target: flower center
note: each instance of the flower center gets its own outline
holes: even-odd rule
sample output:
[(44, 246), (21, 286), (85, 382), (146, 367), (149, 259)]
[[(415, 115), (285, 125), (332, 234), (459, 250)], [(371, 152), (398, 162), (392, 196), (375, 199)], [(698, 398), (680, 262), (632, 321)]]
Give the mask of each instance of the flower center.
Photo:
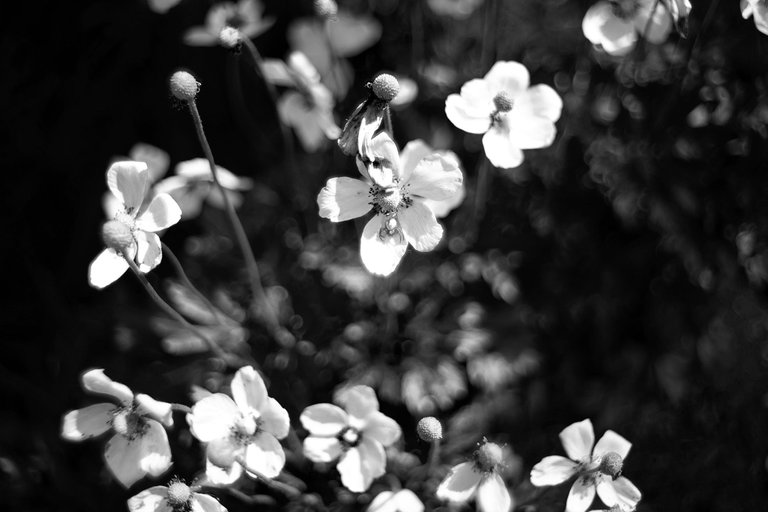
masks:
[(106, 247), (110, 248), (120, 253), (129, 249), (134, 241), (133, 234), (131, 228), (123, 222), (116, 220), (108, 221), (102, 226), (102, 238)]
[(488, 442), (484, 442), (475, 453), (476, 465), (482, 472), (487, 472), (495, 470), (495, 468), (503, 462), (503, 449), (497, 444)]
[(175, 511), (181, 511), (190, 510), (189, 501), (191, 497), (191, 490), (187, 485), (180, 481), (174, 481), (168, 486), (167, 497), (167, 504)]
[(353, 427), (347, 425), (337, 436), (337, 438), (342, 444), (345, 448), (349, 448), (357, 446), (361, 440), (361, 435), (359, 431)]
[(639, 8), (639, 4), (638, 0), (609, 0), (614, 15), (617, 17), (625, 20), (634, 17)]
[(623, 468), (623, 460), (621, 456), (614, 452), (608, 452), (602, 456), (598, 469), (599, 472), (609, 476), (614, 480), (620, 476)]
[(392, 186), (384, 187), (374, 184), (369, 190), (369, 194), (375, 213), (389, 216), (395, 214), (399, 209), (408, 207), (412, 204), (412, 200), (399, 185), (397, 179)]
[(508, 112), (512, 110), (514, 102), (510, 95), (504, 91), (500, 91), (493, 99), (494, 104), (498, 112)]
[(131, 440), (141, 437), (148, 428), (147, 424), (143, 417), (136, 413), (133, 407), (128, 408), (122, 408), (115, 412), (111, 420), (112, 429), (118, 434)]
[(232, 437), (236, 444), (243, 445), (247, 445), (251, 443), (256, 435), (259, 431), (262, 423), (260, 419), (256, 418), (249, 414), (238, 417), (235, 423), (232, 427)]

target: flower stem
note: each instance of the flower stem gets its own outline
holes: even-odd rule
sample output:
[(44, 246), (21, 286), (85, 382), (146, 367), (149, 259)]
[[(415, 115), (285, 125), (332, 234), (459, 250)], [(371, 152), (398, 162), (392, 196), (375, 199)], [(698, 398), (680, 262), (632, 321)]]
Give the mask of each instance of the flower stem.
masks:
[(431, 475), (435, 469), (439, 462), (441, 443), (440, 439), (436, 439), (431, 442), (431, 447), (428, 461), (427, 466), (427, 475)]
[(173, 411), (177, 411), (182, 412), (186, 414), (191, 414), (192, 410), (191, 408), (183, 404), (171, 403), (171, 408)]
[(263, 483), (272, 489), (282, 493), (289, 497), (301, 496), (301, 492), (296, 488), (285, 483), (268, 478), (258, 471), (248, 466), (247, 462), (242, 457), (238, 457), (237, 462), (249, 473), (254, 475)]

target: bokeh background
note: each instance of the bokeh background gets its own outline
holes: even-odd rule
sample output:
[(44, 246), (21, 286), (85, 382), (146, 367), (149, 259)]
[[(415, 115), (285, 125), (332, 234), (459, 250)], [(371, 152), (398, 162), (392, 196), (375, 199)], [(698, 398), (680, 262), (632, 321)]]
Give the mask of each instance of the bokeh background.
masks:
[[(342, 8), (374, 17), (382, 26), (381, 39), (349, 60), (355, 79), (334, 110), (339, 124), (366, 95), (364, 84), (382, 70), (414, 79), (420, 92), (412, 103), (392, 113), (398, 144), (417, 138), (459, 154), (465, 174), (467, 200), (445, 221), (445, 241), (433, 254), (408, 253), (393, 279), (374, 279), (362, 269), (357, 252), (360, 225), (350, 222), (334, 226), (318, 217), (314, 198), (329, 176), (355, 175), (354, 164), (331, 143), (314, 154), (284, 147), (266, 87), (246, 60), (223, 49), (185, 46), (181, 35), (204, 20), (210, 2), (185, 0), (165, 14), (153, 13), (142, 0), (18, 3), (0, 22), (0, 83), (3, 262), (2, 354), (0, 370), (0, 486), (4, 510), (124, 510), (126, 500), (151, 482), (124, 491), (102, 467), (103, 442), (67, 443), (58, 438), (63, 413), (95, 402), (80, 389), (79, 374), (99, 366), (115, 379), (160, 399), (190, 404), (192, 385), (215, 391), (225, 387), (232, 370), (206, 354), (174, 355), (163, 349), (156, 310), (130, 275), (101, 292), (87, 286), (87, 265), (99, 251), (105, 171), (110, 161), (141, 141), (168, 151), (172, 164), (202, 155), (188, 114), (171, 100), (166, 81), (176, 68), (190, 69), (203, 84), (198, 102), (218, 164), (255, 181), (240, 212), (271, 294), (280, 301), (282, 318), (301, 342), (281, 345), (256, 324), (245, 322), (248, 334), (235, 348), (258, 362), (275, 395), (296, 420), (304, 406), (329, 400), (336, 385), (356, 381), (376, 387), (383, 409), (403, 425), (405, 457), (389, 466), (404, 483), (428, 449), (412, 430), (419, 417), (435, 414), (446, 426), (443, 473), (485, 436), (511, 449), (506, 481), (529, 510), (563, 510), (567, 486), (538, 495), (525, 480), (531, 466), (547, 455), (563, 453), (556, 434), (568, 424), (591, 417), (597, 432), (614, 429), (634, 443), (624, 471), (645, 494), (638, 511), (757, 511), (768, 507), (768, 400), (768, 173), (768, 38), (742, 17), (735, 2), (695, 0), (687, 26), (662, 45), (641, 44), (627, 57), (616, 60), (592, 48), (581, 32), (581, 19), (591, 2), (580, 0), (485, 0), (462, 19), (435, 12), (426, 1), (341, 0)], [(444, 118), (444, 100), (467, 80), (484, 75), (496, 60), (516, 60), (528, 66), (534, 83), (549, 83), (563, 98), (564, 108), (553, 147), (527, 152), (525, 164), (513, 170), (486, 169), (479, 137), (459, 132)], [(200, 288), (242, 305), (247, 292), (237, 251), (233, 249), (222, 212), (207, 207), (200, 218), (181, 223), (164, 236)], [(293, 21), (313, 14), (312, 1), (266, 0), (265, 11), (275, 24), (253, 41), (264, 57), (283, 58), (290, 47), (287, 34)], [(356, 496), (335, 489), (334, 477), (295, 467), (293, 471), (334, 510), (363, 510), (371, 494)], [(202, 466), (201, 450), (184, 428), (171, 431), (175, 475), (191, 479)], [(161, 290), (174, 272), (163, 264), (149, 276)], [(218, 496), (231, 511), (254, 508), (223, 492)], [(305, 509), (279, 500), (264, 510)], [(286, 171), (292, 157), (299, 181)], [(428, 511), (441, 506), (423, 495)], [(478, 191), (481, 172), (490, 182)]]

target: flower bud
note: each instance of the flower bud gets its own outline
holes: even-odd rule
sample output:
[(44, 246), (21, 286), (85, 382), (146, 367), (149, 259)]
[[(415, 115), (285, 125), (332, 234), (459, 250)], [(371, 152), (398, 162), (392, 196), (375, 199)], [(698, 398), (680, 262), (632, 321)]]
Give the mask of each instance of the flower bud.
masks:
[(182, 101), (193, 101), (198, 93), (201, 85), (195, 78), (193, 75), (185, 71), (177, 71), (170, 77), (170, 90), (173, 96)]
[(175, 510), (183, 509), (188, 503), (191, 497), (191, 490), (187, 485), (180, 481), (174, 481), (168, 486), (167, 497), (167, 502), (170, 507)]
[(372, 82), (372, 91), (378, 99), (388, 102), (397, 96), (400, 87), (396, 78), (390, 74), (382, 73), (377, 76)]
[(602, 473), (609, 476), (614, 480), (620, 476), (623, 468), (623, 460), (620, 455), (614, 452), (608, 452), (602, 456), (598, 470)]
[(507, 92), (501, 91), (496, 95), (493, 99), (494, 104), (498, 112), (509, 112), (512, 108), (514, 103), (512, 99)]
[(498, 444), (486, 442), (475, 452), (477, 464), (482, 471), (490, 471), (494, 469), (503, 462), (503, 453), (502, 449)]
[(115, 220), (111, 220), (106, 222), (102, 227), (102, 238), (106, 247), (110, 248), (121, 254), (129, 249), (133, 245), (134, 241), (133, 235), (130, 227), (123, 223)]
[(321, 17), (326, 18), (335, 18), (338, 12), (338, 8), (337, 3), (333, 0), (314, 0), (314, 9), (316, 14)]
[(431, 442), (441, 440), (443, 436), (442, 427), (440, 421), (433, 417), (423, 417), (418, 423), (416, 429), (420, 439), (426, 442)]
[(242, 36), (241, 32), (237, 29), (233, 27), (228, 26), (223, 28), (219, 34), (219, 41), (220, 45), (227, 49), (234, 50), (238, 50), (242, 43)]

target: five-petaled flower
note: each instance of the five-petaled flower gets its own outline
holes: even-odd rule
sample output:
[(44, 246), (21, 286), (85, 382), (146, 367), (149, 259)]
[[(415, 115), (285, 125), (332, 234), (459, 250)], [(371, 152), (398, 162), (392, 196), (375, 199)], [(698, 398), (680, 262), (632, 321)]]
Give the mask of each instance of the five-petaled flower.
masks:
[(108, 187), (119, 203), (113, 220), (105, 222), (102, 233), (107, 248), (92, 261), (89, 267), (89, 283), (96, 288), (104, 288), (119, 278), (129, 267), (126, 257), (136, 261), (141, 272), (148, 272), (160, 263), (162, 256), (161, 241), (156, 233), (173, 225), (180, 220), (181, 210), (169, 194), (157, 194), (146, 208), (142, 207), (149, 185), (149, 175), (147, 166), (144, 162), (128, 161), (114, 162), (108, 170), (106, 175)]
[(524, 161), (523, 150), (541, 148), (551, 145), (556, 135), (555, 122), (559, 119), (562, 108), (562, 100), (551, 87), (541, 84), (529, 87), (530, 78), (528, 70), (522, 64), (511, 61), (496, 62), (483, 79), (473, 79), (463, 85), (460, 94), (450, 94), (446, 100), (445, 112), (449, 120), (460, 129), (469, 133), (484, 134), (482, 140), (486, 156), (493, 165), (502, 168), (515, 168)]
[(443, 229), (426, 200), (451, 201), (461, 192), (462, 176), (456, 158), (439, 151), (423, 156), (421, 143), (410, 142), (400, 155), (394, 142), (386, 132), (381, 132), (361, 145), (361, 157), (355, 161), (364, 180), (345, 177), (331, 178), (317, 197), (320, 216), (335, 222), (358, 218), (373, 210), (376, 215), (367, 223), (362, 233), (360, 249), (362, 261), (367, 269), (374, 274), (387, 275), (392, 273), (402, 258), (409, 244), (419, 251), (432, 251), (442, 238)]
[(259, 0), (240, 0), (236, 3), (226, 2), (214, 4), (207, 13), (205, 25), (190, 28), (184, 35), (184, 43), (193, 46), (213, 46), (218, 45), (221, 32), (226, 28), (236, 28), (243, 37), (251, 39), (259, 35), (272, 26), (274, 18), (262, 18), (263, 6)]
[(498, 470), (503, 463), (503, 450), (501, 446), (484, 440), (474, 455), (474, 460), (470, 462), (464, 462), (454, 466), (438, 487), (436, 494), (439, 499), (448, 500), (452, 502), (466, 502), (476, 495), (478, 509), (483, 512), (506, 512), (512, 507), (512, 498)]
[(608, 430), (595, 445), (593, 427), (589, 418), (566, 427), (559, 435), (564, 448), (569, 458), (558, 456), (547, 456), (533, 467), (530, 475), (532, 484), (538, 486), (558, 485), (576, 476), (566, 503), (566, 512), (584, 512), (592, 503), (596, 493), (607, 507), (618, 506), (623, 509), (632, 510), (641, 499), (641, 493), (627, 478), (620, 476), (624, 460), (630, 451), (631, 443), (613, 431)]
[(373, 389), (367, 386), (355, 386), (340, 390), (333, 400), (345, 409), (329, 403), (316, 404), (308, 407), (301, 413), (300, 420), (303, 426), (310, 433), (303, 443), (305, 456), (315, 462), (328, 463), (338, 458), (337, 469), (341, 476), (342, 484), (352, 492), (363, 492), (367, 490), (374, 479), (384, 475), (386, 466), (386, 456), (384, 447), (391, 445), (401, 437), (401, 428), (396, 422), (379, 411), (379, 404)]
[(227, 509), (214, 498), (206, 494), (195, 492), (196, 488), (191, 488), (181, 481), (175, 479), (167, 486), (156, 486), (146, 489), (128, 500), (127, 505), (130, 512), (227, 512)]
[(231, 383), (232, 398), (219, 392), (196, 402), (187, 418), (192, 434), (200, 441), (206, 443), (207, 466), (206, 473), (207, 480), (214, 484), (229, 484), (238, 479), (243, 471), (242, 465), (246, 465), (246, 472), (250, 475), (249, 469), (256, 472), (256, 477), (274, 478), (280, 474), (285, 463), (285, 454), (278, 440), (288, 436), (290, 425), (288, 413), (275, 399), (268, 396), (266, 387), (260, 375), (249, 365), (237, 371)]
[(740, 5), (743, 18), (746, 19), (752, 16), (756, 27), (761, 33), (768, 35), (768, 2), (765, 0), (742, 0)]
[(89, 392), (108, 395), (116, 399), (120, 404), (100, 403), (69, 412), (63, 417), (61, 434), (64, 439), (71, 441), (79, 441), (98, 436), (110, 430), (115, 433), (107, 443), (104, 454), (107, 467), (119, 482), (127, 488), (148, 474), (156, 478), (171, 466), (171, 454), (167, 436), (163, 425), (170, 427), (173, 423), (170, 404), (157, 401), (144, 394), (135, 395), (127, 386), (113, 381), (105, 375), (103, 369), (94, 369), (82, 374), (82, 387)]

